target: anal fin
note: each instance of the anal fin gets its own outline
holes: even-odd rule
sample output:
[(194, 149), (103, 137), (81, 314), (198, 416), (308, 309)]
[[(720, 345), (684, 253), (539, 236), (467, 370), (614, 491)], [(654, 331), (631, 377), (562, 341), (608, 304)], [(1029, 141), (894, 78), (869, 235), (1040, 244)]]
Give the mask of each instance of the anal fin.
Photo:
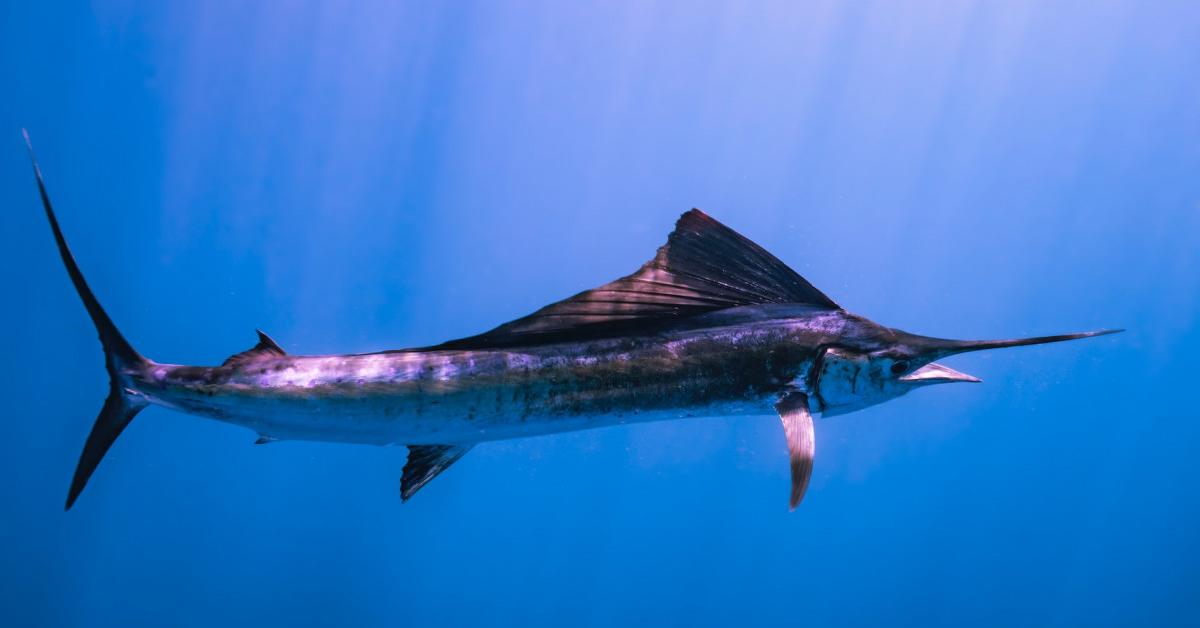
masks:
[(404, 467), (401, 482), (401, 495), (402, 501), (407, 501), (414, 494), (469, 451), (471, 445), (408, 445), (409, 452), (407, 461)]

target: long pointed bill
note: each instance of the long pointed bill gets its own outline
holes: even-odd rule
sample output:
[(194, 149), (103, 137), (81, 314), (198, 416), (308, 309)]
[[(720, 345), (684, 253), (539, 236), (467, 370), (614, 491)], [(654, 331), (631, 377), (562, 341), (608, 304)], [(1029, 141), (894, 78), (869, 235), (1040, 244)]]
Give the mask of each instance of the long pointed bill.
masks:
[(961, 382), (978, 383), (983, 380), (955, 370), (943, 365), (935, 363), (929, 363), (907, 375), (899, 378), (899, 381), (917, 384), (927, 384)]
[(1123, 328), (1088, 332), (1016, 339), (994, 340), (953, 340), (923, 337), (917, 341), (917, 345), (923, 345), (937, 358), (966, 352), (990, 349), (1005, 348), (1052, 343), (1100, 336), (1123, 332)]

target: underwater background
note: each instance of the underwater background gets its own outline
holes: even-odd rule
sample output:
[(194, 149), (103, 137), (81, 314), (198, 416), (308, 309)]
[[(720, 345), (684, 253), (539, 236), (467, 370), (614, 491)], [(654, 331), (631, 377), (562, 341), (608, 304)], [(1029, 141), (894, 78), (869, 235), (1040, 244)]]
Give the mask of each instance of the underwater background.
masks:
[[(7, 626), (832, 625), (1200, 625), (1200, 358), (1200, 5), (1184, 2), (375, 3), (371, 2), (5, 2), (0, 23), (0, 281), (5, 286), (0, 332), (6, 386), (0, 433), (0, 622)], [(292, 353), (360, 352), (427, 344), (472, 334), (632, 271), (652, 256), (681, 212), (697, 206), (771, 251), (848, 309), (889, 326), (941, 337), (996, 338), (1122, 327), (1127, 333), (1092, 340), (959, 356), (947, 364), (985, 379), (980, 386), (934, 387), (859, 413), (817, 421), (817, 464), (805, 503), (789, 514), (787, 453), (776, 416), (695, 419), (483, 444), (403, 506), (397, 493), (405, 449), (295, 442), (256, 447), (251, 431), (154, 408), (136, 417), (69, 514), (62, 511), (70, 476), (107, 388), (100, 343), (56, 255), (19, 134), (28, 127), (69, 242), (99, 299), (134, 346), (156, 361), (212, 365), (254, 344), (258, 326)]]

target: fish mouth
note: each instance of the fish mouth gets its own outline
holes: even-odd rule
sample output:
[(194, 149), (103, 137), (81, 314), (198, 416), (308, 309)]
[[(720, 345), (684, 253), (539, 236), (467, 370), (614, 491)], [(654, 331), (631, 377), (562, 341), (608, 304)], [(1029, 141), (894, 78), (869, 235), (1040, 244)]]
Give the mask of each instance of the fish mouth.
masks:
[(916, 384), (927, 384), (960, 382), (967, 383), (981, 383), (981, 379), (937, 363), (929, 363), (902, 377), (898, 378), (898, 381)]

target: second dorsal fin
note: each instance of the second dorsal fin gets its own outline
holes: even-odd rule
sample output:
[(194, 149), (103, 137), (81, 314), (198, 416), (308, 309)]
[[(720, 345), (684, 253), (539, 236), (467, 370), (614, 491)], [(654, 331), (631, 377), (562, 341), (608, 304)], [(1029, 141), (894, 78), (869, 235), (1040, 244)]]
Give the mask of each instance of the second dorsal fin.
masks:
[(232, 355), (223, 362), (222, 366), (228, 366), (240, 364), (257, 360), (265, 357), (286, 356), (286, 352), (270, 337), (260, 330), (256, 330), (259, 340), (255, 346), (248, 350)]
[(837, 310), (838, 305), (777, 258), (756, 244), (696, 208), (681, 215), (667, 241), (650, 261), (633, 274), (545, 307), (525, 317), (504, 324), (484, 334), (447, 342), (434, 349), (474, 349), (541, 344), (596, 338), (634, 332), (660, 323), (728, 308), (750, 305), (796, 303)]

